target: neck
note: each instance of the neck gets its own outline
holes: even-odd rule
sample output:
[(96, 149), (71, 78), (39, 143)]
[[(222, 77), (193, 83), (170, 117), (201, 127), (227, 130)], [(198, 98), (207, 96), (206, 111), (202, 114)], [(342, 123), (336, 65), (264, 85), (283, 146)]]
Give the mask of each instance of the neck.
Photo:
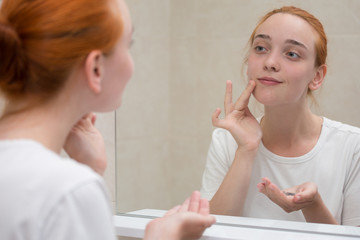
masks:
[[(7, 105), (4, 110), (4, 113), (0, 119), (0, 140), (29, 139), (37, 141), (49, 149), (57, 153), (60, 153), (68, 134), (74, 125), (85, 113), (80, 111), (76, 105), (76, 101), (73, 101), (77, 94), (70, 95), (68, 94), (59, 94), (59, 95), (50, 100), (34, 105), (28, 103), (32, 101), (24, 100), (16, 103), (12, 102)], [(30, 107), (23, 107), (25, 106), (32, 106)]]
[(322, 123), (322, 118), (312, 113), (308, 106), (303, 104), (302, 106), (294, 107), (295, 106), (288, 107), (284, 106), (278, 107), (265, 107), (265, 113), (261, 123), (263, 135), (263, 143), (270, 151), (283, 156), (297, 156), (305, 154), (314, 147), (320, 135)]

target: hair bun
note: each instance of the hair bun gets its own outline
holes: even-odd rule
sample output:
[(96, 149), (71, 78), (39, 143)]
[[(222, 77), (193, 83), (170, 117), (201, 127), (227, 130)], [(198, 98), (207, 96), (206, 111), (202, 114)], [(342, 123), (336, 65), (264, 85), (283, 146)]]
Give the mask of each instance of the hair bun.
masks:
[(21, 40), (17, 32), (11, 25), (7, 20), (0, 16), (0, 60), (1, 58), (0, 67), (0, 87), (3, 92), (10, 97), (19, 93), (23, 91), (24, 87), (26, 70), (26, 60)]

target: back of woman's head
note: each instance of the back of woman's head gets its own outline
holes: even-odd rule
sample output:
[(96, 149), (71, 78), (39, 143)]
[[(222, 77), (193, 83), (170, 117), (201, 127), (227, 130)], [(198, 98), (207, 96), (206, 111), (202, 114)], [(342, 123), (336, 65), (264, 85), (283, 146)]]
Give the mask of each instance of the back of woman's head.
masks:
[(122, 32), (122, 23), (116, 0), (7, 0), (3, 0), (0, 13), (0, 89), (9, 100), (15, 100), (27, 95), (32, 95), (47, 99), (57, 93), (64, 84), (72, 69), (86, 58), (87, 54), (96, 49), (101, 51), (105, 54), (109, 54), (118, 40)]

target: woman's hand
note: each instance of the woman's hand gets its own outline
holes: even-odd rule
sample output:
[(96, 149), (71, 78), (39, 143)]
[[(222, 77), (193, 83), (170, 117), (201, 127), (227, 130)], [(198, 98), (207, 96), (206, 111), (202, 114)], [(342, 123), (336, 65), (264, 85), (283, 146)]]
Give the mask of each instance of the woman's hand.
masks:
[(257, 186), (260, 192), (264, 194), (271, 200), (285, 211), (288, 213), (300, 210), (316, 204), (316, 201), (318, 197), (318, 192), (316, 184), (311, 182), (304, 183), (300, 185), (292, 187), (287, 189), (281, 190), (267, 178), (263, 178), (261, 184), (260, 182)]
[(264, 194), (276, 204), (288, 213), (299, 210), (301, 210), (307, 222), (319, 223), (332, 224), (338, 224), (338, 223), (323, 201), (318, 191), (316, 184), (311, 182), (304, 183), (300, 185), (292, 187), (287, 189), (281, 190), (267, 178), (263, 178), (261, 184), (260, 182), (257, 186), (260, 192)]
[(226, 91), (224, 104), (225, 112), (225, 119), (220, 119), (218, 118), (221, 112), (220, 108), (216, 109), (212, 116), (212, 122), (215, 127), (223, 128), (229, 131), (237, 142), (239, 149), (252, 150), (257, 149), (262, 137), (261, 128), (258, 122), (249, 110), (248, 105), (251, 94), (255, 88), (256, 84), (254, 80), (250, 80), (246, 88), (238, 99), (234, 104), (232, 101), (232, 82), (227, 80), (226, 85)]
[(199, 239), (202, 235), (206, 228), (210, 227), (215, 222), (215, 218), (209, 214), (209, 202), (205, 199), (200, 199), (200, 192), (194, 191), (191, 196), (181, 205), (175, 207), (170, 210), (166, 213), (164, 217), (158, 218), (149, 222), (146, 228), (144, 240), (149, 240), (163, 240), (161, 239), (168, 240), (193, 239)]
[(98, 129), (94, 125), (96, 120), (96, 116), (93, 112), (86, 115), (75, 124), (68, 136), (64, 145), (64, 149), (70, 157), (81, 163), (85, 164), (89, 166), (95, 171), (102, 175), (103, 175), (107, 165), (105, 145), (104, 140), (101, 134)]

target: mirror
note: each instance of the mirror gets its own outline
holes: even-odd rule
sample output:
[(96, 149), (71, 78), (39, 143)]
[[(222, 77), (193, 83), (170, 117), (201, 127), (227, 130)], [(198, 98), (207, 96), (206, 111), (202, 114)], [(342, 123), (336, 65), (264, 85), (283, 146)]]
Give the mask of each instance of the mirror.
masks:
[(271, 9), (285, 5), (294, 5), (304, 9), (315, 15), (323, 24), (328, 37), (328, 72), (323, 87), (315, 94), (320, 107), (317, 112), (332, 119), (360, 127), (360, 112), (358, 108), (358, 96), (360, 92), (360, 83), (358, 79), (360, 30), (359, 23), (360, 2), (349, 0), (342, 1), (332, 0), (301, 1), (261, 0), (229, 0), (225, 1), (211, 0), (146, 0), (127, 0), (131, 13), (135, 30), (132, 51), (135, 64), (135, 73), (127, 87), (121, 107), (116, 113), (116, 212), (126, 212), (146, 208), (167, 209), (182, 202), (192, 191), (201, 187), (201, 180), (212, 132), (211, 116), (216, 107), (222, 107), (226, 80), (231, 79), (234, 84), (234, 96), (239, 96), (245, 82), (242, 76), (241, 69), (246, 43), (259, 18)]

